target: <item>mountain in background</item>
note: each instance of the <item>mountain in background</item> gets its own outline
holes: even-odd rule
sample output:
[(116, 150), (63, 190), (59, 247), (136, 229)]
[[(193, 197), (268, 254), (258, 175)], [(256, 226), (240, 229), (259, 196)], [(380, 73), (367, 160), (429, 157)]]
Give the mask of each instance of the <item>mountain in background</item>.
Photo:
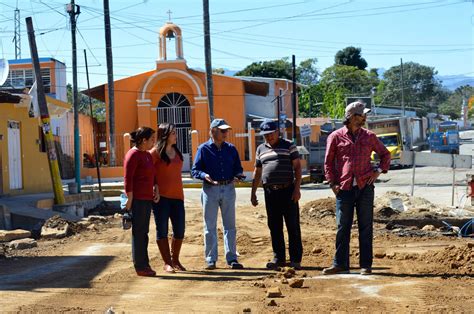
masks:
[[(436, 78), (442, 81), (442, 85), (448, 89), (452, 91), (461, 86), (467, 85), (474, 86), (474, 77), (472, 76), (458, 75), (437, 75)], [(378, 68), (377, 72), (379, 76), (379, 78), (383, 78), (384, 73), (386, 72), (386, 69), (382, 68)]]
[(442, 81), (442, 85), (452, 91), (461, 86), (467, 85), (474, 86), (474, 77), (470, 76), (458, 75), (448, 75), (444, 76), (442, 75), (438, 75), (437, 78)]

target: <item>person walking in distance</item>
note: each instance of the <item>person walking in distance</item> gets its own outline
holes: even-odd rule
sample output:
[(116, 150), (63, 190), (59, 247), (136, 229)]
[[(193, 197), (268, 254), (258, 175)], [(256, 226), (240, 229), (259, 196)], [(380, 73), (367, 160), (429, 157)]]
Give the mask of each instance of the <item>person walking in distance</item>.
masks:
[(134, 266), (138, 276), (155, 276), (156, 272), (149, 266), (148, 247), (148, 237), (150, 217), (153, 204), (159, 201), (158, 189), (152, 157), (148, 151), (152, 148), (155, 143), (156, 138), (154, 130), (148, 127), (142, 127), (130, 133), (131, 142), (135, 144), (127, 153), (124, 159), (124, 186), (127, 197), (127, 202), (124, 209), (132, 213), (132, 254)]
[[(160, 198), (158, 203), (153, 204), (153, 211), (157, 232), (157, 242), (161, 256), (164, 262), (163, 268), (166, 272), (173, 273), (177, 270), (182, 271), (187, 270), (180, 262), (179, 256), (184, 237), (185, 229), (185, 218), (184, 197), (182, 179), (181, 173), (183, 164), (183, 156), (176, 144), (177, 141), (176, 128), (173, 124), (164, 123), (159, 125), (157, 133), (157, 144), (150, 152), (152, 156), (157, 176), (157, 181)], [(171, 221), (173, 232), (170, 251), (168, 236), (168, 222)]]
[[(348, 105), (345, 110), (344, 126), (330, 134), (327, 141), (327, 146), (324, 166), (326, 178), (336, 197), (336, 221), (337, 225), (336, 244), (336, 251), (332, 266), (323, 270), (323, 274), (328, 275), (334, 274), (349, 273), (350, 236), (354, 213), (354, 207), (356, 212), (359, 234), (359, 262), (362, 275), (372, 274), (373, 248), (373, 221), (374, 183), (381, 173), (385, 173), (389, 170), (390, 162), (390, 153), (374, 133), (364, 128), (366, 121), (366, 116), (370, 111), (363, 102), (357, 101)], [(380, 159), (379, 165), (375, 168), (371, 163), (371, 152), (376, 152)]]
[(236, 194), (234, 184), (236, 180), (244, 178), (243, 171), (237, 149), (231, 144), (226, 141), (228, 132), (231, 128), (224, 119), (215, 119), (211, 122), (210, 129), (210, 140), (200, 145), (198, 148), (192, 169), (192, 174), (194, 178), (203, 180), (203, 184), (201, 198), (203, 208), (204, 228), (205, 256), (206, 264), (205, 269), (210, 270), (215, 269), (218, 255), (217, 220), (218, 210), (220, 207), (222, 216), (225, 256), (228, 266), (234, 269), (242, 269), (243, 265), (238, 262), (236, 244), (236, 229), (235, 208)]
[(301, 172), (300, 158), (297, 148), (292, 142), (279, 137), (278, 122), (266, 118), (260, 126), (260, 135), (265, 136), (265, 143), (259, 145), (256, 152), (256, 158), (251, 195), (251, 202), (253, 206), (258, 206), (256, 191), (260, 182), (263, 181), (268, 226), (270, 230), (273, 252), (273, 259), (265, 265), (268, 269), (274, 269), (286, 265), (286, 253), (283, 226), (284, 220), (288, 231), (289, 244), (290, 266), (300, 270), (303, 251), (301, 236), (299, 209), (298, 202), (300, 198)]

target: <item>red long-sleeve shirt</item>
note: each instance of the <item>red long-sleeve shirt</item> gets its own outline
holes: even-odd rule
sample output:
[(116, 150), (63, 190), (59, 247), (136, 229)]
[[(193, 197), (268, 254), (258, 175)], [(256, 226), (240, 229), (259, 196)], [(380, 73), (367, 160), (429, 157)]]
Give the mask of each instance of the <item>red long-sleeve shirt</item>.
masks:
[(127, 153), (124, 159), (124, 185), (126, 193), (133, 192), (133, 198), (143, 200), (153, 200), (153, 187), (156, 182), (155, 169), (152, 156), (148, 151), (141, 151), (135, 148), (131, 148)]
[(353, 180), (355, 179), (359, 188), (362, 189), (373, 172), (374, 168), (371, 164), (371, 155), (374, 150), (380, 157), (380, 167), (383, 173), (388, 171), (390, 164), (390, 153), (374, 133), (364, 128), (359, 129), (353, 136), (345, 125), (344, 126), (330, 134), (327, 140), (327, 146), (324, 166), (326, 178), (329, 182), (336, 184), (340, 184), (342, 190), (350, 190), (353, 185)]

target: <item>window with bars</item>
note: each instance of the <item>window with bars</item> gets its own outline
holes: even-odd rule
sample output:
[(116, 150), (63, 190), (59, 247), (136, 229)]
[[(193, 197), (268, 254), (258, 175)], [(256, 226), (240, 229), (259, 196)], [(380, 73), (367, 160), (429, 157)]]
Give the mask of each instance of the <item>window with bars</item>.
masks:
[(25, 81), (25, 86), (27, 87), (31, 87), (33, 84), (35, 80), (34, 77), (33, 70), (25, 70), (24, 75)]
[[(34, 74), (32, 69), (14, 69), (9, 71), (9, 75), (7, 81), (11, 87), (16, 89), (29, 88), (33, 85), (35, 81)], [(45, 91), (45, 93), (51, 93), (51, 76), (49, 67), (41, 69), (41, 74)]]
[(11, 84), (14, 88), (20, 88), (25, 87), (24, 72), (23, 70), (11, 70), (9, 76)]

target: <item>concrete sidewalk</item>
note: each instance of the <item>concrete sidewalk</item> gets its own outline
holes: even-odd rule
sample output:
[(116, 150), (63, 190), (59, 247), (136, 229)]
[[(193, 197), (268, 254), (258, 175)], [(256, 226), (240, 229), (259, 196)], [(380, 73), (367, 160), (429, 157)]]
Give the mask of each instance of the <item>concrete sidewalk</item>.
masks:
[[(115, 178), (101, 183), (102, 188), (102, 192), (105, 197), (119, 196), (124, 190), (124, 185), (123, 178)], [(183, 176), (182, 180), (183, 184), (183, 188), (188, 189), (202, 188), (202, 180), (192, 178)], [(81, 192), (95, 191), (99, 191), (99, 186), (96, 179), (93, 183), (86, 183), (81, 185)], [(235, 183), (235, 188), (245, 188), (252, 187), (252, 180), (245, 180), (247, 181)], [(306, 184), (310, 183), (310, 175), (303, 175), (302, 180), (302, 184)], [(63, 188), (67, 191), (67, 184)]]
[(3, 229), (17, 229), (34, 230), (37, 226), (41, 227), (42, 223), (53, 216), (58, 215), (67, 220), (75, 222), (80, 220), (80, 217), (52, 210), (53, 209), (44, 209), (36, 207), (39, 201), (50, 199), (54, 199), (53, 193), (42, 193), (40, 194), (32, 194), (0, 198), (0, 218), (3, 217), (3, 221), (0, 224), (1, 228), (3, 222)]

